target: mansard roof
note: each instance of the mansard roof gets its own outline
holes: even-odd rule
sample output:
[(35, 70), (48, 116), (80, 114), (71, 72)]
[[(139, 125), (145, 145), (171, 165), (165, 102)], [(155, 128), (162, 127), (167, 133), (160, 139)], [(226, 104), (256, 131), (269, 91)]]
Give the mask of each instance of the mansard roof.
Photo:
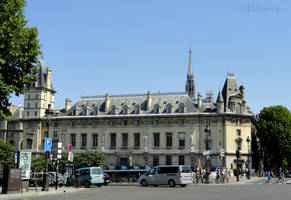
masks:
[(147, 94), (125, 95), (116, 95), (110, 96), (110, 103), (109, 108), (107, 112), (105, 112), (105, 96), (88, 97), (84, 97), (79, 100), (73, 107), (64, 114), (68, 116), (72, 115), (73, 111), (77, 109), (80, 114), (83, 108), (88, 107), (89, 109), (88, 115), (94, 115), (94, 108), (98, 106), (99, 108), (99, 115), (112, 115), (112, 107), (114, 106), (118, 108), (115, 114), (118, 115), (123, 115), (123, 110), (124, 106), (128, 106), (128, 114), (135, 114), (136, 106), (139, 105), (140, 107), (139, 114), (155, 114), (154, 109), (157, 104), (160, 107), (159, 112), (160, 114), (167, 113), (167, 109), (169, 105), (171, 105), (172, 113), (180, 113), (179, 107), (181, 107), (181, 103), (184, 104), (184, 113), (192, 113), (197, 111), (193, 101), (189, 96), (184, 93), (162, 93), (158, 94), (152, 94), (152, 101), (149, 110), (147, 110)]

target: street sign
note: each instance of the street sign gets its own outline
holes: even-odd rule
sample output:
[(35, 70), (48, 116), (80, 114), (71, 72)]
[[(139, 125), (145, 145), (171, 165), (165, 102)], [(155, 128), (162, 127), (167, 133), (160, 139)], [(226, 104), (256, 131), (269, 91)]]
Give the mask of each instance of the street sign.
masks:
[(52, 139), (50, 138), (45, 138), (45, 151), (47, 151), (51, 152), (52, 146)]
[(69, 144), (68, 147), (69, 152), (71, 152), (73, 148), (71, 144)]
[(68, 160), (71, 162), (73, 162), (73, 160), (74, 154), (71, 152), (69, 152), (68, 156)]

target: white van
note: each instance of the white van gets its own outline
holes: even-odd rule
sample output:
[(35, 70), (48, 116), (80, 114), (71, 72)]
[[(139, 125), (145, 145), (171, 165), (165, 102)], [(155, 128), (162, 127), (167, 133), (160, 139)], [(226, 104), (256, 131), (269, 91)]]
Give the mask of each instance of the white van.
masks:
[(191, 184), (192, 182), (191, 167), (186, 165), (167, 165), (163, 166), (157, 166), (151, 169), (151, 170), (140, 176), (139, 180), (139, 184), (141, 184), (141, 186), (145, 187), (148, 185), (155, 185), (153, 186), (162, 185), (169, 185), (170, 187), (174, 187), (177, 185), (181, 185), (181, 187), (185, 187), (187, 184)]

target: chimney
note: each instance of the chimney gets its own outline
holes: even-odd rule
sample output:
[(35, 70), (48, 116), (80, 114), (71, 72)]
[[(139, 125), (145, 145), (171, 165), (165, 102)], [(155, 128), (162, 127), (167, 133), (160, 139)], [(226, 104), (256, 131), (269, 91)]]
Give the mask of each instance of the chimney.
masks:
[(51, 68), (49, 67), (47, 67), (46, 74), (46, 80), (47, 88), (50, 89), (51, 89)]
[(65, 110), (67, 111), (71, 108), (72, 104), (72, 102), (70, 98), (66, 98), (65, 103)]
[(198, 108), (200, 108), (202, 104), (202, 96), (200, 92), (198, 94)]
[(149, 111), (152, 103), (152, 92), (150, 91), (148, 91), (147, 96), (147, 111)]
[(242, 99), (246, 98), (245, 97), (245, 87), (243, 85), (239, 87), (240, 93), (241, 91)]
[(110, 94), (108, 93), (106, 93), (105, 100), (105, 112), (108, 112), (109, 111), (110, 101)]

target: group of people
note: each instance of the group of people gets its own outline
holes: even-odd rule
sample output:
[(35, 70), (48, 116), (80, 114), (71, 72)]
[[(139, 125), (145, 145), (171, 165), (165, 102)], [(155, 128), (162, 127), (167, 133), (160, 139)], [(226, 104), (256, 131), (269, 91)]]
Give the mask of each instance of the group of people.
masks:
[(193, 183), (197, 184), (200, 183), (208, 183), (216, 181), (214, 182), (218, 183), (229, 183), (231, 178), (233, 178), (238, 175), (241, 178), (245, 176), (245, 177), (249, 179), (251, 174), (251, 172), (247, 169), (243, 170), (243, 169), (238, 170), (234, 169), (229, 169), (225, 167), (218, 168), (218, 166), (212, 173), (211, 170), (209, 168), (205, 167), (202, 168), (202, 167), (197, 166), (192, 173)]
[[(267, 183), (284, 183), (286, 182), (285, 177), (285, 175), (282, 169), (280, 168), (278, 173), (275, 172), (275, 170), (268, 170), (266, 176), (267, 174)], [(277, 177), (277, 182), (275, 182), (275, 178)]]

